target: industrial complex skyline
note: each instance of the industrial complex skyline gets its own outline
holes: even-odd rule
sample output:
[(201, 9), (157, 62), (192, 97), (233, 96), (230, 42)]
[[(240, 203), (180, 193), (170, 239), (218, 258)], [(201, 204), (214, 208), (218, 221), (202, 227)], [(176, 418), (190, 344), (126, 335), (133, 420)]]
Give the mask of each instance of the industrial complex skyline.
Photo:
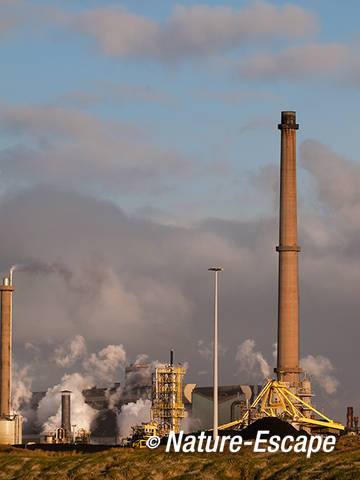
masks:
[(0, 242), (0, 270), (5, 274), (16, 263), (16, 290), (14, 296), (14, 359), (19, 372), (32, 382), (32, 390), (43, 390), (58, 383), (64, 373), (85, 372), (98, 360), (110, 358), (118, 365), (105, 382), (118, 381), (126, 365), (145, 353), (150, 361), (162, 360), (173, 346), (179, 361), (189, 362), (185, 382), (211, 385), (212, 287), (207, 270), (212, 264), (224, 267), (220, 286), (219, 385), (257, 384), (277, 365), (274, 356), (277, 322), (277, 267), (280, 133), (277, 129), (280, 110), (296, 110), (298, 124), (298, 218), (300, 302), (300, 357), (312, 375), (318, 403), (331, 415), (343, 421), (345, 403), (359, 408), (360, 388), (354, 380), (359, 332), (360, 224), (360, 170), (357, 136), (360, 73), (357, 1), (349, 1), (343, 9), (337, 1), (209, 2), (201, 5), (191, 1), (114, 2), (87, 0), (73, 2), (0, 0), (0, 58), (2, 64), (0, 98)]

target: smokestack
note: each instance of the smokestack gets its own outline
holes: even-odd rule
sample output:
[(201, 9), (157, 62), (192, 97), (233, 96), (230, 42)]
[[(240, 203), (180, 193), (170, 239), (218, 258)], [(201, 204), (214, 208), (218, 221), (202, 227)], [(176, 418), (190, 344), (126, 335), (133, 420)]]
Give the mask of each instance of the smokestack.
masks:
[(12, 345), (12, 293), (14, 290), (14, 286), (9, 283), (9, 278), (4, 278), (3, 285), (0, 285), (1, 297), (1, 348), (0, 383), (0, 417), (8, 417), (11, 413), (11, 367)]
[(71, 391), (65, 390), (61, 392), (62, 396), (62, 402), (61, 423), (61, 428), (63, 428), (66, 432), (66, 437), (70, 437), (71, 433), (71, 424), (70, 403), (70, 397)]
[(280, 211), (279, 234), (279, 246), (275, 247), (279, 254), (278, 306), (278, 347), (276, 372), (279, 381), (283, 381), (295, 385), (299, 383), (299, 347), (298, 304), (298, 253), (300, 249), (297, 243), (297, 204), (296, 181), (296, 130), (300, 127), (296, 122), (296, 113), (292, 111), (282, 111), (281, 116), (281, 124), (277, 125), (281, 132), (281, 160), (280, 183)]
[(170, 366), (173, 366), (173, 363), (174, 351), (172, 348), (170, 351)]
[(346, 428), (347, 430), (351, 430), (353, 427), (353, 407), (347, 407), (347, 423)]

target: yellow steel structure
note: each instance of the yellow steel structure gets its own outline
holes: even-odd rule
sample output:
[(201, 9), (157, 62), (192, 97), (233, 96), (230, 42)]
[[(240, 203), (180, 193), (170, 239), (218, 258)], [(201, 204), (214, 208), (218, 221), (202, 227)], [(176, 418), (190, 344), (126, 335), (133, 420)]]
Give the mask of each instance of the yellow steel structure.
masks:
[(139, 426), (132, 427), (133, 432), (132, 435), (132, 441), (131, 446), (134, 448), (146, 448), (146, 441), (151, 437), (157, 435), (157, 424), (150, 422), (148, 423), (143, 423)]
[[(249, 412), (257, 406), (257, 411), (256, 418), (269, 417), (276, 417), (285, 419), (294, 424), (308, 428), (318, 428), (323, 427), (340, 431), (344, 430), (344, 426), (330, 419), (318, 411), (309, 404), (305, 402), (291, 391), (284, 382), (280, 382), (273, 379), (269, 379), (249, 409), (245, 413), (242, 418), (219, 427), (219, 430), (224, 430), (246, 422), (249, 417)], [(316, 414), (321, 419), (315, 419)], [(303, 411), (310, 415), (306, 416)]]
[(186, 371), (183, 367), (176, 367), (171, 364), (165, 366), (156, 368), (153, 380), (153, 393), (151, 414), (152, 420), (157, 426), (159, 436), (167, 435), (172, 431), (179, 434), (182, 420), (185, 415), (184, 405), (182, 399), (182, 378)]

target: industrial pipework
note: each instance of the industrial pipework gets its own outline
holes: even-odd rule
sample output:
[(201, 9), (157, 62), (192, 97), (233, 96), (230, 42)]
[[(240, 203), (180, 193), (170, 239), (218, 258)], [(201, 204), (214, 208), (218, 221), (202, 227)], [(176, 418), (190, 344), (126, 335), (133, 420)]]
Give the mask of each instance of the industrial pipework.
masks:
[(174, 367), (174, 352), (171, 348), (170, 353), (170, 363), (164, 366), (156, 367), (153, 377), (152, 405), (151, 412), (151, 417), (152, 421), (157, 427), (157, 435), (163, 436), (169, 434), (171, 430), (178, 434), (181, 429), (182, 420), (185, 416), (185, 411), (182, 396), (182, 379), (186, 371), (182, 366)]

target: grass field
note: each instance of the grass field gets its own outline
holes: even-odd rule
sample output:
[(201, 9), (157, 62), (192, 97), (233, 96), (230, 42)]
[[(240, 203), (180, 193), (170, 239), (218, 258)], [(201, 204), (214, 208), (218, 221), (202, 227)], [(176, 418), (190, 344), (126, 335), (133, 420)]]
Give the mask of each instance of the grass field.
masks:
[(124, 480), (151, 479), (160, 480), (175, 479), (179, 480), (198, 479), (239, 479), (243, 480), (282, 479), (316, 480), (325, 479), (360, 479), (360, 437), (344, 437), (339, 440), (334, 452), (327, 454), (323, 453), (315, 454), (308, 460), (304, 454), (254, 454), (251, 450), (245, 449), (236, 454), (227, 453), (217, 454), (199, 454), (167, 453), (160, 449), (155, 451), (143, 450), (117, 449), (94, 453), (50, 452), (21, 450), (9, 447), (0, 447), (0, 479), (11, 479), (44, 480), (51, 479), (62, 480), (67, 479), (76, 480), (115, 479)]

